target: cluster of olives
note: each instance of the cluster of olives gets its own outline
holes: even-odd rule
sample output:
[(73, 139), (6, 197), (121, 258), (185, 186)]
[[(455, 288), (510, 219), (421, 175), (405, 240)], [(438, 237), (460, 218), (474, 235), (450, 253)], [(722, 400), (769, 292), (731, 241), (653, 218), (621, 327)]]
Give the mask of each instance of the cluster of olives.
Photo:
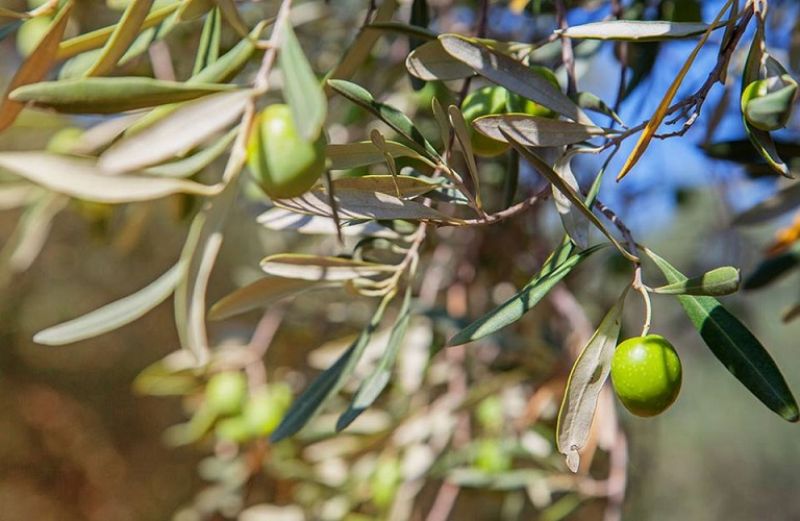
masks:
[[(474, 129), (471, 123), (479, 117), (511, 113), (518, 113), (549, 118), (556, 118), (557, 114), (550, 109), (498, 86), (485, 86), (469, 94), (464, 100), (461, 107), (463, 115), (469, 129), (472, 148), (476, 155), (487, 157), (497, 156), (509, 149), (509, 144), (484, 135)], [(550, 69), (540, 66), (532, 66), (532, 70), (552, 84), (556, 88), (561, 89), (556, 77)]]
[(248, 393), (246, 376), (241, 371), (226, 371), (214, 375), (207, 381), (204, 408), (217, 418), (215, 434), (218, 439), (242, 443), (252, 439), (269, 435), (278, 425), (291, 402), (292, 397), (291, 390), (284, 384), (272, 384), (252, 393)]
[(264, 192), (273, 199), (290, 198), (300, 196), (311, 188), (324, 173), (326, 162), (325, 154), (326, 140), (323, 133), (313, 142), (304, 139), (298, 132), (289, 106), (285, 104), (273, 104), (264, 109), (255, 119), (248, 146), (248, 163), (251, 173)]
[(675, 401), (680, 391), (682, 379), (682, 369), (681, 362), (673, 346), (662, 336), (655, 334), (627, 339), (618, 345), (612, 358), (611, 373), (612, 383), (616, 394), (624, 406), (632, 413), (638, 416), (649, 417), (662, 413)]

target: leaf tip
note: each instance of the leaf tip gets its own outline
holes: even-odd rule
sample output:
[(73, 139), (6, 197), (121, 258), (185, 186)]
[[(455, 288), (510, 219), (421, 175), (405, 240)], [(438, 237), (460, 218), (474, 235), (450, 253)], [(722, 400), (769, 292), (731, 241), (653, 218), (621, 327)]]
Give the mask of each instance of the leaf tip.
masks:
[(580, 461), (580, 456), (577, 448), (573, 444), (565, 454), (565, 458), (566, 464), (569, 470), (574, 473), (577, 473), (579, 467)]

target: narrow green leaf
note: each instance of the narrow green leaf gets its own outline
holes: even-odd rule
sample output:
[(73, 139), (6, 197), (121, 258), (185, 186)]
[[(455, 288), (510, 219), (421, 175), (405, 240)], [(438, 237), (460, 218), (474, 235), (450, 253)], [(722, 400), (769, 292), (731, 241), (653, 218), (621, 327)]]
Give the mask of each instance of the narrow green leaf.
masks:
[(493, 333), (517, 321), (547, 295), (549, 291), (580, 263), (593, 253), (605, 245), (597, 245), (559, 261), (559, 258), (564, 251), (570, 251), (571, 247), (563, 246), (555, 251), (535, 276), (511, 298), (489, 312), (460, 331), (448, 341), (448, 346), (455, 346), (477, 340)]
[(315, 75), (291, 26), (287, 24), (284, 28), (279, 59), (279, 65), (284, 76), (283, 95), (291, 109), (294, 121), (299, 134), (309, 141), (314, 141), (319, 136), (326, 117), (327, 107), (327, 101), (319, 81)]
[(612, 359), (621, 328), (622, 310), (629, 286), (617, 302), (606, 314), (594, 334), (583, 349), (572, 367), (566, 386), (557, 421), (557, 445), (559, 452), (565, 456), (567, 467), (573, 472), (577, 472), (580, 461), (579, 451), (584, 448), (589, 438), (598, 398), (610, 372)]
[(521, 157), (528, 161), (535, 167), (537, 171), (547, 179), (580, 211), (605, 235), (624, 257), (633, 261), (638, 261), (637, 257), (626, 250), (608, 230), (594, 213), (587, 207), (585, 203), (575, 191), (548, 165), (537, 155), (528, 148), (518, 142), (510, 134), (505, 134), (506, 138), (515, 150), (519, 153)]
[[(767, 351), (753, 334), (715, 299), (711, 297), (677, 296), (690, 320), (712, 352), (733, 376), (737, 378), (751, 393), (769, 408), (788, 421), (795, 422), (800, 418), (797, 404), (780, 371)], [(648, 256), (654, 261), (669, 283), (681, 283), (687, 278), (665, 260), (649, 250), (645, 250)]]
[(121, 57), (123, 56), (130, 45), (136, 38), (155, 0), (131, 0), (124, 12), (115, 29), (108, 39), (97, 61), (91, 69), (87, 72), (86, 76), (103, 76), (112, 71)]
[(279, 425), (269, 438), (272, 443), (276, 443), (296, 433), (311, 420), (333, 395), (340, 389), (344, 382), (350, 375), (363, 354), (371, 336), (377, 328), (393, 295), (389, 295), (383, 299), (369, 323), (362, 331), (353, 343), (339, 358), (335, 363), (319, 375), (295, 401)]
[(211, 12), (204, 23), (195, 59), (192, 76), (196, 76), (202, 70), (218, 60), (221, 34), (221, 15), (219, 9), (215, 8)]
[(611, 118), (620, 125), (624, 126), (624, 122), (616, 112), (598, 96), (590, 92), (578, 92), (571, 98), (582, 108), (594, 112), (605, 115)]
[(740, 272), (736, 267), (726, 266), (714, 269), (700, 276), (656, 288), (652, 291), (659, 294), (680, 295), (707, 296), (724, 296), (734, 293), (739, 290), (740, 280)]
[(375, 402), (390, 380), (392, 371), (399, 349), (407, 331), (410, 320), (411, 287), (409, 286), (406, 291), (405, 297), (400, 311), (391, 332), (384, 352), (373, 372), (361, 384), (353, 399), (346, 410), (342, 413), (337, 421), (336, 430), (341, 431), (351, 424), (357, 417)]
[(269, 275), (314, 281), (337, 282), (343, 282), (358, 277), (369, 277), (381, 275), (387, 275), (397, 270), (395, 266), (359, 261), (337, 257), (328, 257), (304, 254), (276, 254), (264, 258), (261, 262), (261, 269)]
[(225, 21), (241, 36), (246, 36), (250, 30), (242, 18), (234, 0), (216, 0), (216, 4), (219, 8)]
[(182, 0), (180, 4), (180, 8), (178, 11), (178, 17), (180, 21), (190, 21), (201, 17), (213, 9), (216, 4), (214, 0)]
[(80, 317), (46, 329), (37, 333), (33, 338), (34, 342), (47, 345), (63, 345), (94, 337), (116, 329), (137, 320), (165, 300), (173, 291), (178, 281), (183, 276), (185, 265), (178, 263), (168, 271), (148, 286), (129, 296), (109, 304)]
[(402, 34), (418, 39), (424, 42), (434, 40), (437, 38), (438, 34), (425, 27), (416, 26), (399, 22), (374, 22), (366, 25), (365, 27), (371, 29)]
[(192, 84), (159, 80), (142, 77), (116, 77), (112, 78), (91, 78), (56, 81), (47, 81), (19, 87), (11, 92), (11, 99), (17, 102), (32, 102), (41, 107), (51, 108), (63, 113), (94, 114), (109, 114), (194, 99), (225, 91), (235, 90), (237, 86), (221, 84)]
[(409, 140), (409, 144), (418, 152), (430, 158), (435, 161), (438, 157), (436, 150), (425, 138), (406, 115), (394, 107), (376, 101), (368, 91), (357, 84), (342, 80), (328, 80), (328, 84), (337, 92), (346, 98), (374, 114), (400, 134)]
[(408, 72), (415, 77), (427, 81), (448, 81), (468, 78), (475, 75), (475, 71), (449, 54), (438, 39), (424, 43), (408, 54), (405, 63)]
[(14, 100), (10, 96), (15, 90), (26, 85), (39, 81), (45, 77), (55, 62), (59, 43), (64, 33), (74, 3), (70, 0), (61, 10), (56, 18), (50, 26), (47, 33), (32, 52), (14, 74), (0, 102), (0, 132), (11, 126), (23, 108), (24, 104), (21, 100)]
[(454, 34), (446, 34), (439, 37), (445, 51), (471, 68), (479, 74), (513, 92), (553, 110), (579, 123), (591, 125), (592, 121), (575, 103), (547, 80), (523, 64), (506, 55), (492, 49), (478, 41)]
[(364, 175), (366, 176), (338, 178), (334, 182), (334, 191), (339, 189), (352, 190), (358, 190), (375, 193), (376, 192), (396, 196), (398, 189), (401, 197), (415, 197), (429, 192), (438, 188), (439, 184), (422, 179), (405, 175)]
[(448, 110), (449, 120), (462, 151), (473, 186), (475, 197), (478, 207), (481, 207), (480, 179), (477, 165), (471, 142), (471, 137), (462, 113), (460, 109), (454, 105), (449, 105)]

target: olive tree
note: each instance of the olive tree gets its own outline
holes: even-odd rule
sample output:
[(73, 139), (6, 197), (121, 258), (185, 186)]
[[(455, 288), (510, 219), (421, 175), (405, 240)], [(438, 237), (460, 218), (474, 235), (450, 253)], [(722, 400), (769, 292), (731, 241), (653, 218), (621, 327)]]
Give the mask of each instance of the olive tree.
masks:
[[(166, 443), (210, 452), (208, 486), (175, 515), (181, 519), (411, 519), (447, 519), (462, 489), (501, 491), (485, 508), (515, 519), (532, 510), (566, 516), (586, 499), (604, 498), (605, 519), (618, 519), (625, 488), (626, 446), (613, 395), (636, 416), (655, 416), (676, 400), (682, 382), (679, 348), (649, 330), (660, 301), (675, 298), (710, 351), (743, 388), (784, 420), (798, 421), (798, 406), (780, 370), (758, 338), (717, 299), (740, 288), (740, 269), (732, 265), (686, 275), (670, 261), (671, 251), (653, 251), (624, 223), (624, 212), (602, 198), (635, 175), (653, 140), (680, 140), (702, 120), (708, 156), (738, 161), (761, 175), (792, 176), (796, 145), (772, 134), (790, 125), (798, 82), (767, 44), (770, 15), (793, 12), (789, 2), (595, 1), (430, 2), (354, 1), (110, 0), (106, 3), (42, 0), (0, 6), (4, 61), (21, 55), (0, 104), (0, 131), (11, 132), (20, 114), (69, 114), (44, 149), (0, 151), (4, 199), (25, 209), (2, 254), (5, 282), (32, 264), (58, 212), (73, 211), (100, 222), (125, 207), (172, 208), (185, 228), (185, 242), (172, 268), (140, 291), (36, 333), (35, 343), (53, 346), (75, 343), (132, 323), (171, 297), (180, 347), (140, 373), (133, 386), (139, 393), (183, 397), (191, 417), (165, 431)], [(316, 329), (333, 308), (360, 331), (312, 352), (314, 379), (281, 378), (264, 357), (284, 320)], [(677, 41), (689, 43), (677, 76), (645, 93), (656, 109), (626, 122), (620, 110), (656, 65), (660, 46)], [(259, 277), (249, 276), (218, 301), (207, 296), (211, 278), (233, 279), (216, 260), (226, 248), (263, 248)], [(784, 229), (763, 263), (743, 284), (747, 289), (763, 286), (797, 265), (797, 224)], [(798, 205), (798, 187), (792, 184), (736, 217), (741, 226), (770, 221)], [(603, 79), (618, 91), (612, 100), (583, 89), (581, 72), (613, 48), (615, 65)], [(731, 95), (746, 133), (745, 141), (712, 142)], [(512, 13), (529, 24), (522, 39), (494, 18), (495, 13)], [(233, 320), (250, 328), (251, 338), (228, 341), (218, 324)], [(262, 481), (295, 484), (280, 496), (253, 487)], [(604, 274), (603, 294), (588, 289), (588, 273)], [(261, 231), (248, 241), (231, 231), (255, 224)], [(624, 317), (637, 324), (619, 346)], [(700, 71), (706, 80), (692, 86), (684, 80)], [(637, 312), (622, 313), (632, 299)]]

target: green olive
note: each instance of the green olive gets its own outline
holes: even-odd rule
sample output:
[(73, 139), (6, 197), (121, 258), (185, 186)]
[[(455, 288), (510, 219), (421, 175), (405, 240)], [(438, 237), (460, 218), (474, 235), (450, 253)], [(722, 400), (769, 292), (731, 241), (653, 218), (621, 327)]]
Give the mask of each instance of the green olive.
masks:
[(372, 492), (372, 500), (376, 506), (382, 509), (388, 508), (391, 504), (402, 476), (400, 462), (396, 457), (382, 457), (378, 462), (370, 480)]
[(612, 358), (611, 375), (614, 390), (625, 407), (633, 414), (644, 417), (654, 416), (666, 410), (676, 399), (680, 391), (682, 379), (682, 369), (680, 360), (674, 348), (666, 339), (659, 335), (650, 335), (643, 337), (629, 338), (618, 345)]
[(476, 468), (488, 473), (498, 473), (506, 471), (510, 469), (512, 465), (512, 460), (510, 454), (503, 448), (501, 439), (489, 438), (485, 438), (478, 442), (474, 456), (474, 464)]
[(473, 128), (472, 123), (478, 117), (506, 113), (507, 93), (506, 89), (496, 86), (486, 86), (471, 93), (465, 98), (461, 106), (462, 113), (469, 130), (471, 143), (474, 153), (480, 156), (490, 157), (498, 155), (504, 152), (509, 148), (508, 144), (486, 136)]
[[(521, 113), (534, 116), (549, 118), (557, 118), (558, 114), (552, 110), (540, 104), (525, 98), (515, 93), (509, 93), (507, 105), (509, 112), (516, 113)], [(549, 82), (557, 89), (561, 89), (559, 82), (553, 71), (546, 67), (536, 65), (531, 67), (531, 70)]]
[(313, 143), (305, 140), (298, 134), (290, 108), (284, 104), (275, 104), (266, 108), (256, 119), (248, 146), (248, 162), (251, 172), (262, 189), (272, 198), (289, 198), (301, 195), (310, 189), (321, 176), (325, 168), (325, 151), (326, 141), (323, 134)]
[[(242, 415), (250, 430), (255, 436), (267, 436), (277, 427), (284, 415), (290, 403), (291, 393), (287, 386), (281, 384), (277, 384), (253, 394), (245, 405)], [(288, 392), (289, 399), (286, 398)]]
[(241, 409), (247, 394), (247, 381), (245, 376), (242, 372), (236, 371), (225, 371), (212, 376), (206, 384), (205, 395), (208, 408), (220, 415), (232, 415), (238, 413)]
[(47, 33), (52, 22), (51, 18), (44, 16), (32, 18), (25, 21), (19, 28), (16, 36), (17, 48), (21, 56), (26, 57), (32, 53)]

